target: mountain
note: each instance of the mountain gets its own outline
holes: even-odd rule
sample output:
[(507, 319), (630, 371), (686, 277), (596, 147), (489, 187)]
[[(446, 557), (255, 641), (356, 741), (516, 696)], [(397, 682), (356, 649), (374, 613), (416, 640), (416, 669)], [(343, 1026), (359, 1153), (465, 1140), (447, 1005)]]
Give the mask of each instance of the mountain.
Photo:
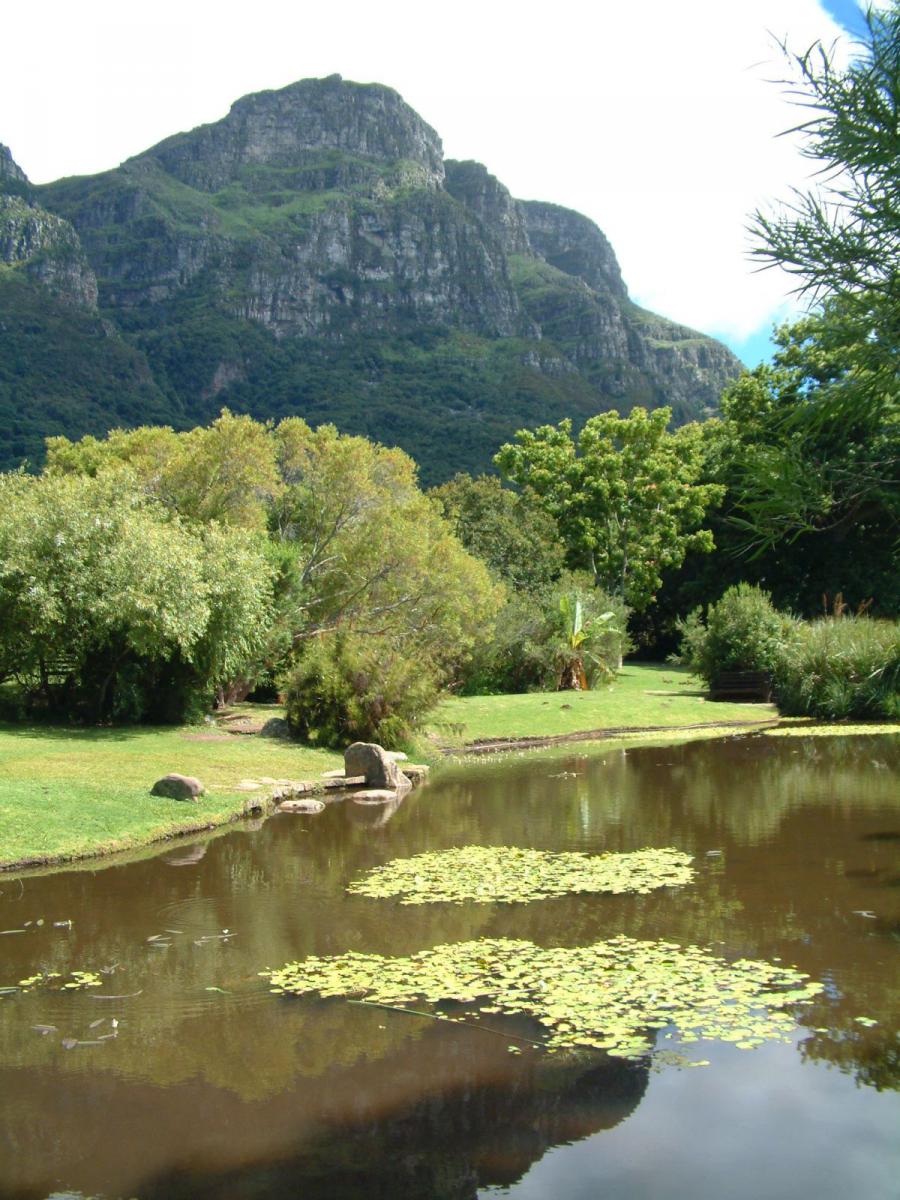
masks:
[[(181, 428), (211, 419), (222, 406), (276, 419), (293, 413), (403, 446), (421, 463), (424, 482), (433, 483), (460, 469), (485, 470), (495, 449), (520, 427), (572, 416), (576, 424), (609, 407), (671, 404), (679, 421), (707, 413), (740, 365), (723, 345), (632, 304), (607, 238), (587, 217), (554, 205), (519, 201), (479, 163), (445, 161), (439, 136), (392, 89), (332, 77), (243, 97), (222, 120), (173, 137), (105, 173), (32, 187), (4, 147), (0, 155), (0, 404), (0, 465), (39, 453), (40, 434), (101, 432), (111, 425), (162, 420)], [(20, 346), (14, 371), (4, 364), (12, 337)]]

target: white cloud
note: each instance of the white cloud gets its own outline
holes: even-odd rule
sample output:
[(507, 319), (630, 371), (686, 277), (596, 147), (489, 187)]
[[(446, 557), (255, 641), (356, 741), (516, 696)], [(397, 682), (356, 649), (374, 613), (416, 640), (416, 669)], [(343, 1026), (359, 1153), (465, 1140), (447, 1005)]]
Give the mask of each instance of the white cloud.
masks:
[(452, 6), (425, 5), (418, 0), (349, 0), (334, 6), (279, 0), (235, 2), (83, 0), (79, 6), (52, 0), (42, 6), (40, 22), (20, 4), (4, 15), (5, 64), (0, 81), (0, 136), (35, 181), (106, 169), (169, 134), (220, 117), (240, 94), (330, 72), (392, 84), (443, 136), (448, 156), (480, 159), (519, 196), (546, 199), (578, 209), (594, 218), (612, 240), (635, 300), (686, 323), (740, 339), (772, 320), (791, 284), (777, 273), (754, 274), (747, 259), (746, 216), (756, 206), (787, 195), (810, 172), (790, 140), (775, 136), (796, 118), (777, 85), (765, 81), (783, 74), (776, 38), (803, 48), (819, 37), (828, 43), (842, 32), (814, 0), (648, 0), (636, 7), (609, 0), (559, 0), (555, 3), (459, 0)]

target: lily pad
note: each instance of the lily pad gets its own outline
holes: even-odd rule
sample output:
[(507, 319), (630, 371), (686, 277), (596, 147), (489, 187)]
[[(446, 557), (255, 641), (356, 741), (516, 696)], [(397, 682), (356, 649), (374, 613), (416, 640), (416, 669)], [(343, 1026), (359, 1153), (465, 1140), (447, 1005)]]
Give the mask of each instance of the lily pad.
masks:
[(673, 1025), (685, 1043), (709, 1038), (736, 1043), (745, 1049), (765, 1039), (782, 1039), (793, 1019), (782, 1010), (822, 992), (822, 985), (796, 970), (746, 958), (731, 963), (704, 949), (616, 937), (586, 947), (544, 949), (527, 940), (487, 939), (444, 945), (403, 958), (353, 952), (331, 957), (312, 957), (260, 974), (269, 979), (273, 993), (355, 998), (393, 1007), (454, 1002), (505, 1014), (525, 1014), (539, 1021), (547, 1029), (546, 1048), (599, 1047), (621, 1058), (645, 1054), (652, 1048), (650, 1029)]
[(89, 988), (102, 986), (103, 981), (97, 973), (84, 971), (74, 971), (66, 978), (57, 972), (40, 972), (19, 982), (19, 988), (23, 991), (27, 991), (37, 987), (47, 985), (63, 990), (81, 990)]
[(470, 846), (420, 854), (407, 859), (397, 859), (374, 869), (348, 886), (349, 893), (376, 898), (394, 897), (406, 905), (444, 902), (507, 903), (524, 902), (576, 893), (647, 893), (661, 887), (682, 886), (693, 881), (692, 856), (671, 848), (649, 848), (627, 853), (608, 853), (593, 856), (578, 852), (555, 853), (523, 848)]

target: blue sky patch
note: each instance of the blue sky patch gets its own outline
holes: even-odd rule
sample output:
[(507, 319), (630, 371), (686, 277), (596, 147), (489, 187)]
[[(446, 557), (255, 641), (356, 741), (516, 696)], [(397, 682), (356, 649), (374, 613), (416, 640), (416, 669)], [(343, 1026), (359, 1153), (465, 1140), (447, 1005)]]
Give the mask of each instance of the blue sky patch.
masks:
[(822, 7), (829, 15), (854, 37), (862, 37), (866, 32), (866, 25), (862, 10), (856, 0), (821, 0)]

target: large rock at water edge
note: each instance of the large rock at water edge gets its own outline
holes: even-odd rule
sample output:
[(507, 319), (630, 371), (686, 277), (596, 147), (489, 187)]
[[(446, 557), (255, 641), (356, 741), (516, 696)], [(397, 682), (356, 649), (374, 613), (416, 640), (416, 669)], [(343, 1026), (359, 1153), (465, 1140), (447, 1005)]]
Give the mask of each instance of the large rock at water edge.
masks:
[(363, 777), (368, 788), (396, 790), (401, 784), (401, 775), (398, 766), (381, 746), (373, 743), (355, 742), (345, 750), (345, 776)]
[(159, 780), (154, 784), (151, 790), (152, 795), (178, 800), (196, 800), (205, 793), (205, 788), (199, 779), (182, 775), (177, 773), (170, 773)]

